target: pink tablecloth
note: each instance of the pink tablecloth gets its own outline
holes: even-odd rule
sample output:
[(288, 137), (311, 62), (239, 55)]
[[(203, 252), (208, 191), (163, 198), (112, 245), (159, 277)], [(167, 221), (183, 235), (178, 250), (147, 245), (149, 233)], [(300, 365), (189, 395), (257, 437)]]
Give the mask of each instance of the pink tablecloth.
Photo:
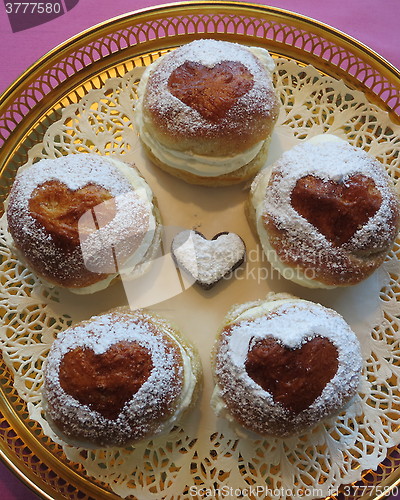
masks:
[[(13, 19), (14, 33), (11, 28), (10, 21), (6, 14), (6, 1), (0, 3), (0, 92), (4, 91), (22, 72), (44, 54), (58, 44), (77, 33), (104, 20), (138, 9), (162, 3), (156, 0), (114, 0), (110, 1), (88, 0), (62, 0), (65, 10), (70, 9), (66, 14), (41, 25), (18, 31), (18, 23)], [(269, 0), (269, 5), (291, 10), (317, 19), (348, 33), (373, 49), (400, 69), (400, 32), (398, 25), (400, 18), (400, 0), (336, 0), (329, 2), (325, 0)], [(16, 479), (4, 466), (0, 464), (0, 499), (5, 500), (32, 500), (37, 497)], [(254, 0), (254, 3), (265, 4), (266, 2)]]

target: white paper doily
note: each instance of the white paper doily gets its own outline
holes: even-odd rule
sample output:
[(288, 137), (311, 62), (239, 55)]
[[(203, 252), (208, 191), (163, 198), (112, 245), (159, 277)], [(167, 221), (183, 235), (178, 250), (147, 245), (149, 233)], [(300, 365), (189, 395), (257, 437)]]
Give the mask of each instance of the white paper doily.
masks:
[[(234, 276), (208, 292), (192, 287), (152, 307), (160, 314), (172, 320), (199, 349), (204, 368), (204, 388), (201, 401), (182, 425), (166, 435), (132, 448), (85, 451), (65, 445), (53, 434), (43, 416), (40, 401), (41, 367), (51, 343), (58, 332), (72, 323), (102, 312), (132, 300), (131, 290), (118, 283), (105, 291), (83, 298), (61, 290), (47, 288), (19, 263), (8, 247), (4, 219), (0, 227), (0, 240), (3, 259), (1, 266), (1, 303), (7, 309), (0, 332), (4, 358), (14, 375), (15, 385), (21, 398), (26, 401), (31, 419), (40, 423), (45, 434), (62, 446), (67, 459), (83, 466), (85, 474), (105, 484), (119, 495), (145, 499), (205, 497), (218, 498), (236, 498), (241, 492), (245, 497), (302, 498), (322, 497), (335, 493), (339, 485), (360, 480), (363, 470), (374, 469), (385, 457), (389, 448), (400, 443), (400, 362), (398, 282), (400, 271), (398, 256), (400, 248), (397, 244), (382, 267), (364, 282), (354, 287), (325, 291), (304, 289), (285, 280), (272, 271), (248, 226), (243, 207), (249, 191), (241, 186), (213, 189), (188, 185), (156, 169), (143, 155), (132, 121), (136, 85), (143, 68), (137, 68), (122, 78), (109, 79), (101, 90), (92, 90), (78, 103), (65, 108), (59, 121), (49, 127), (43, 142), (30, 149), (29, 161), (77, 152), (123, 155), (126, 160), (136, 164), (154, 191), (166, 227), (197, 228), (209, 238), (222, 231), (235, 231), (247, 242), (247, 264), (235, 272)], [(209, 403), (213, 387), (209, 357), (217, 330), (231, 305), (264, 297), (269, 291), (286, 292), (333, 307), (344, 316), (360, 339), (365, 365), (362, 387), (352, 406), (339, 416), (321, 424), (310, 433), (284, 440), (245, 435), (239, 438), (230, 425), (214, 416)], [(269, 164), (299, 141), (324, 132), (333, 133), (369, 151), (384, 163), (394, 178), (399, 175), (400, 128), (390, 122), (386, 113), (368, 102), (363, 93), (348, 89), (343, 82), (322, 76), (312, 67), (299, 67), (294, 61), (277, 60), (275, 83), (283, 103), (268, 159)]]

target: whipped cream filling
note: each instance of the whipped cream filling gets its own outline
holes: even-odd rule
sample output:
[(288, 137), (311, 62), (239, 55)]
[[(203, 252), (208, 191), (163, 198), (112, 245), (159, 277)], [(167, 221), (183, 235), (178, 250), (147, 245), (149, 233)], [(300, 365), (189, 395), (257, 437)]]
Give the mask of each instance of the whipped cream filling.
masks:
[[(279, 272), (284, 277), (289, 266), (283, 263), (279, 258), (275, 250), (270, 244), (268, 235), (264, 227), (262, 216), (263, 214), (263, 204), (267, 187), (271, 176), (271, 165), (260, 172), (254, 181), (252, 187), (251, 202), (256, 214), (256, 224), (257, 230), (263, 250), (273, 268)], [(319, 280), (309, 278), (298, 266), (295, 271), (290, 273), (290, 280), (300, 285), (310, 288), (321, 288), (332, 289), (336, 286), (330, 286), (318, 281)], [(309, 139), (308, 142), (315, 144), (323, 144), (329, 142), (346, 142), (341, 139), (331, 134), (320, 134)]]
[(219, 157), (213, 156), (200, 155), (189, 152), (187, 153), (167, 148), (148, 133), (144, 127), (139, 125), (138, 129), (142, 140), (146, 145), (159, 160), (170, 167), (197, 175), (207, 177), (216, 177), (237, 170), (252, 161), (260, 151), (265, 141), (261, 141), (254, 146), (243, 152), (236, 155)]
[[(134, 123), (140, 137), (144, 144), (148, 147), (155, 157), (170, 167), (203, 177), (215, 177), (235, 171), (248, 164), (258, 155), (266, 141), (266, 140), (261, 141), (244, 151), (235, 155), (225, 156), (217, 156), (201, 155), (195, 154), (189, 151), (185, 152), (175, 150), (166, 147), (148, 132), (143, 116), (142, 103), (143, 94), (151, 72), (160, 63), (164, 56), (162, 56), (146, 69), (141, 78), (138, 88), (138, 94), (139, 98), (136, 104), (134, 116)], [(271, 73), (274, 69), (275, 63), (267, 50), (257, 47), (249, 47), (249, 51), (253, 53), (260, 61), (267, 71)]]
[(192, 368), (192, 359), (185, 348), (176, 337), (171, 334), (166, 330), (162, 329), (165, 334), (174, 342), (179, 346), (183, 362), (183, 366), (184, 380), (179, 402), (173, 415), (167, 420), (160, 425), (159, 430), (160, 433), (168, 432), (179, 419), (190, 405), (192, 401), (195, 388), (197, 384), (197, 379)]

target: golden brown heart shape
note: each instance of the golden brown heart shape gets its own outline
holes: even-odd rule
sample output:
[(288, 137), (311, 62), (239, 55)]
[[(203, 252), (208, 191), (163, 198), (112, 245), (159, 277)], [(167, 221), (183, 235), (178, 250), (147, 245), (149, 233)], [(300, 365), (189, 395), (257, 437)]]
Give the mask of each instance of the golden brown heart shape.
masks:
[(382, 197), (373, 180), (361, 174), (357, 174), (338, 182), (331, 180), (323, 180), (312, 175), (308, 175), (298, 180), (291, 196), (291, 202), (294, 209), (315, 227), (336, 247), (343, 245), (377, 212), (381, 205)]
[(248, 375), (260, 386), (272, 395), (275, 402), (281, 404), (287, 409), (296, 414), (308, 408), (322, 392), (326, 385), (336, 374), (338, 368), (337, 349), (328, 339), (317, 336), (294, 349), (290, 349), (282, 345), (278, 341), (271, 337), (258, 341), (248, 353), (245, 365)]
[(250, 72), (242, 63), (231, 61), (223, 61), (210, 68), (196, 62), (187, 61), (174, 70), (171, 74), (168, 81), (168, 87), (172, 95), (176, 97), (184, 103), (197, 111), (206, 119), (215, 122), (223, 118), (240, 97), (247, 93), (254, 86), (254, 81), (253, 76)]
[[(46, 182), (35, 189), (32, 194), (29, 201), (29, 208), (31, 216), (35, 218), (45, 229), (49, 233), (56, 239), (65, 243), (79, 244), (78, 222), (82, 215), (100, 204), (103, 208), (107, 210), (107, 214), (101, 214), (102, 226), (115, 217), (115, 205), (111, 195), (107, 190), (100, 186), (93, 184), (89, 184), (78, 190), (71, 190), (65, 184), (55, 180), (51, 180)], [(102, 203), (110, 199), (110, 203)]]
[(126, 403), (141, 387), (150, 375), (153, 365), (149, 351), (135, 342), (121, 341), (111, 346), (108, 350), (101, 354), (96, 354), (91, 349), (79, 347), (67, 352), (62, 359), (60, 365), (59, 378), (60, 384), (64, 391), (82, 404), (87, 406), (109, 419), (116, 419)]

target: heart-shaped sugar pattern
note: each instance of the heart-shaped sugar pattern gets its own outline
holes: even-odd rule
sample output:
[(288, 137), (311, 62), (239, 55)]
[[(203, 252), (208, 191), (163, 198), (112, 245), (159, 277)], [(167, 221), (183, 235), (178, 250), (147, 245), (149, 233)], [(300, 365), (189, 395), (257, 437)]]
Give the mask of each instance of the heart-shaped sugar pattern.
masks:
[(248, 353), (245, 365), (248, 375), (260, 386), (272, 395), (275, 402), (281, 404), (287, 409), (296, 414), (308, 408), (322, 392), (327, 384), (334, 376), (338, 369), (338, 353), (336, 348), (328, 339), (317, 336), (294, 349), (284, 346), (271, 337), (258, 341)]
[[(107, 213), (102, 214), (102, 226), (115, 217), (115, 205), (108, 190), (100, 186), (93, 184), (89, 184), (77, 190), (72, 190), (65, 184), (56, 180), (51, 180), (37, 187), (33, 192), (29, 200), (29, 206), (30, 214), (54, 237), (68, 241), (76, 245), (79, 243), (79, 238), (78, 223), (81, 217), (88, 211), (98, 206), (104, 207), (107, 206)], [(110, 200), (107, 204), (103, 202)]]
[(174, 237), (171, 250), (174, 259), (179, 267), (190, 274), (197, 283), (205, 289), (209, 289), (222, 279), (231, 273), (244, 262), (246, 249), (243, 241), (237, 234), (229, 232), (218, 233), (211, 240), (207, 240), (201, 233), (193, 230), (186, 230), (179, 233)]
[(116, 419), (126, 403), (133, 395), (137, 393), (150, 374), (153, 367), (151, 357), (147, 349), (134, 342), (121, 341), (113, 345), (105, 352), (97, 355), (92, 349), (79, 347), (67, 352), (61, 360), (59, 376), (60, 384), (64, 391), (82, 404), (99, 413), (109, 419)]
[(206, 119), (212, 121), (217, 121), (224, 117), (238, 99), (250, 91), (254, 84), (253, 75), (242, 63), (233, 61), (223, 61), (212, 67), (208, 67), (196, 62), (187, 61), (183, 64), (171, 72), (168, 82), (168, 87), (171, 93), (185, 104), (198, 112)]
[(361, 174), (357, 174), (341, 181), (323, 180), (312, 175), (308, 175), (298, 180), (291, 196), (291, 202), (294, 209), (307, 220), (336, 247), (342, 245), (351, 239), (355, 232), (363, 226), (380, 208), (382, 201), (382, 197), (373, 180)]

